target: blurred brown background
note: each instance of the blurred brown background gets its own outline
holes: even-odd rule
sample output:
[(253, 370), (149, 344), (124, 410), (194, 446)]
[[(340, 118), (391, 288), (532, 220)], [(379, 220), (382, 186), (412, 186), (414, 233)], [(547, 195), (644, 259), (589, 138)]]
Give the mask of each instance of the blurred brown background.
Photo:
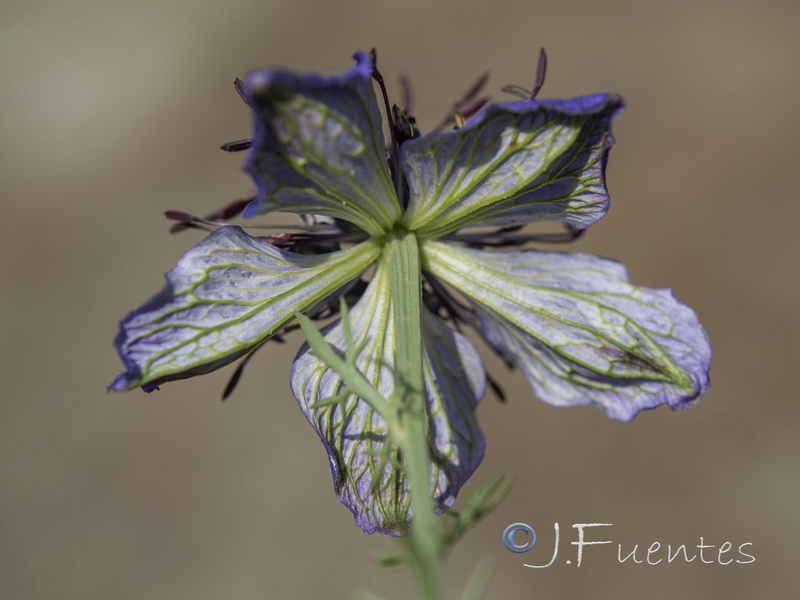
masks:
[[(268, 64), (335, 73), (348, 69), (352, 51), (378, 46), (381, 68), (397, 93), (396, 76), (406, 72), (415, 84), (417, 118), (423, 129), (431, 127), (478, 74), (490, 69), (493, 95), (504, 83), (530, 84), (540, 45), (552, 59), (543, 98), (611, 91), (625, 94), (630, 108), (614, 129), (618, 142), (608, 168), (613, 210), (573, 248), (624, 260), (635, 283), (670, 288), (698, 312), (715, 346), (711, 391), (698, 405), (676, 414), (664, 408), (641, 415), (630, 425), (608, 421), (598, 409), (556, 409), (534, 399), (522, 378), (492, 364), (511, 394), (506, 406), (488, 396), (479, 413), (490, 447), (472, 487), (501, 472), (516, 477), (511, 498), (464, 539), (447, 563), (446, 581), (453, 599), (480, 557), (490, 557), (496, 569), (489, 597), (513, 600), (533, 598), (795, 598), (798, 591), (798, 323), (797, 190), (800, 4), (789, 1), (492, 1), (271, 0), (102, 2), (98, 0), (1, 1), (0, 10), (0, 185), (2, 189), (2, 416), (0, 422), (0, 595), (6, 599), (348, 598), (361, 586), (395, 599), (415, 596), (407, 574), (382, 574), (370, 560), (375, 551), (393, 548), (393, 540), (361, 534), (333, 496), (327, 458), (288, 390), (288, 368), (301, 339), (260, 352), (231, 402), (218, 401), (231, 370), (165, 387), (158, 393), (105, 395), (104, 388), (122, 368), (111, 344), (120, 317), (160, 288), (163, 274), (200, 235), (169, 236), (161, 212), (169, 208), (204, 213), (252, 191), (238, 156), (222, 153), (218, 144), (249, 135), (249, 113), (232, 88), (232, 79)], [(626, 552), (638, 545), (752, 543), (753, 565), (708, 564), (618, 564), (615, 545), (587, 547), (582, 568), (574, 566), (573, 522), (614, 523), (587, 536), (622, 543)], [(532, 524), (541, 543), (526, 555), (512, 555), (500, 543), (502, 529), (516, 520)], [(521, 563), (545, 564), (551, 555), (554, 521), (562, 527), (562, 555), (550, 569), (528, 570)]]

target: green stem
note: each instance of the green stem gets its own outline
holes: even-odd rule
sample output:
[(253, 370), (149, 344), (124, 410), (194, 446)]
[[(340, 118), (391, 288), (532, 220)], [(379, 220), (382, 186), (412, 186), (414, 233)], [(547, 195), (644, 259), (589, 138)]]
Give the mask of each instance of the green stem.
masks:
[(391, 435), (400, 448), (410, 490), (413, 515), (410, 541), (415, 559), (415, 567), (422, 596), (427, 600), (441, 599), (440, 568), (442, 540), (437, 528), (431, 478), (428, 431), (423, 372), (421, 267), (417, 239), (413, 232), (397, 232), (384, 248), (384, 259), (389, 269), (392, 307), (395, 332), (395, 391), (391, 402), (399, 407), (397, 426)]

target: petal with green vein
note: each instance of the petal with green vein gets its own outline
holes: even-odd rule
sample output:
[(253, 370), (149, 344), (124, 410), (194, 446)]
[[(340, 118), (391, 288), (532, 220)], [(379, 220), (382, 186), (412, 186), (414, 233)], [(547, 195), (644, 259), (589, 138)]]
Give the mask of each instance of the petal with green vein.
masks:
[(386, 160), (380, 114), (371, 82), (372, 64), (367, 55), (356, 53), (357, 64), (341, 76), (325, 76), (280, 70), (257, 71), (250, 74), (246, 83), (254, 111), (254, 144), (244, 167), (253, 177), (258, 187), (258, 198), (244, 213), (248, 217), (274, 210), (297, 213), (322, 214), (348, 221), (371, 234), (381, 234), (399, 219), (400, 211)]
[(423, 268), (466, 295), (473, 303), (485, 338), (497, 351), (515, 361), (541, 399), (556, 406), (597, 404), (612, 418), (629, 421), (641, 410), (665, 404), (679, 409), (700, 396), (707, 387), (711, 351), (708, 339), (694, 312), (674, 298), (670, 291), (632, 286), (622, 264), (590, 255), (531, 251), (497, 252), (469, 249), (428, 241), (422, 245)]
[(623, 101), (618, 95), (598, 94), (574, 99), (489, 104), (460, 130), (430, 134), (404, 143), (401, 149), (401, 167), (410, 187), (409, 204), (403, 223), (423, 237), (435, 238), (467, 226), (506, 226), (553, 220), (564, 221), (580, 229), (586, 228), (604, 215), (608, 205), (604, 176), (605, 158), (613, 140), (610, 133), (611, 120), (622, 111)]
[(321, 255), (301, 255), (285, 251), (251, 236), (237, 226), (220, 228), (186, 253), (172, 270), (166, 274), (167, 283), (160, 293), (124, 318), (115, 344), (128, 371), (116, 377), (109, 390), (124, 391), (141, 385), (147, 392), (167, 381), (185, 378), (215, 370), (243, 355), (278, 331), (296, 313), (309, 311), (357, 277), (377, 258), (379, 250), (374, 242), (368, 241), (344, 251)]
[[(320, 437), (328, 454), (336, 493), (341, 502), (351, 510), (359, 527), (367, 533), (380, 532), (395, 535), (406, 533), (410, 515), (410, 502), (406, 478), (397, 467), (398, 455), (395, 447), (386, 448), (388, 430), (384, 419), (362, 399), (349, 395), (340, 403), (314, 405), (343, 392), (341, 377), (321, 361), (304, 345), (293, 364), (291, 376), (292, 390), (302, 410)], [(449, 329), (430, 313), (423, 311), (425, 353), (424, 369), (429, 425), (429, 439), (432, 458), (431, 475), (437, 501), (444, 506), (452, 505), (460, 488), (482, 459), (485, 443), (476, 421), (475, 407), (485, 390), (485, 375), (478, 353), (463, 335)], [(394, 326), (392, 321), (388, 268), (379, 267), (365, 294), (349, 313), (353, 347), (360, 350), (354, 364), (386, 399), (391, 397), (395, 384), (393, 373)], [(344, 328), (340, 320), (323, 329), (326, 341), (343, 354), (346, 347)]]

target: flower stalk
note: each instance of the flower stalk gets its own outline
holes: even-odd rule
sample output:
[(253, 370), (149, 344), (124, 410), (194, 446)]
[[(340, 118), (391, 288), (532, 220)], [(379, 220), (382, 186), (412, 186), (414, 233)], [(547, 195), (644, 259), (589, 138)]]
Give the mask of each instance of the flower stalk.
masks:
[(428, 420), (424, 397), (422, 327), (422, 298), (420, 256), (416, 237), (413, 232), (398, 232), (385, 247), (383, 257), (387, 264), (391, 283), (391, 302), (396, 334), (395, 345), (395, 375), (397, 383), (391, 402), (400, 408), (394, 430), (390, 427), (391, 437), (399, 446), (411, 496), (412, 516), (411, 544), (421, 593), (426, 600), (434, 600), (440, 597), (440, 577), (441, 541), (435, 520), (433, 494), (431, 487), (430, 456), (428, 449)]
[[(420, 255), (416, 236), (411, 232), (399, 230), (390, 234), (381, 258), (388, 270), (391, 290), (392, 317), (395, 324), (394, 378), (397, 384), (389, 399), (383, 398), (351, 361), (358, 351), (349, 345), (343, 358), (330, 346), (308, 318), (301, 315), (297, 317), (314, 354), (340, 376), (346, 391), (316, 404), (313, 408), (321, 408), (329, 404), (346, 402), (350, 393), (355, 393), (384, 418), (390, 442), (397, 447), (407, 481), (413, 516), (410, 529), (411, 556), (421, 595), (424, 600), (438, 600), (441, 596), (441, 561), (446, 540), (437, 526), (431, 481), (428, 416), (426, 407), (423, 371), (422, 298)], [(345, 308), (342, 312), (348, 345), (352, 343), (348, 316)]]

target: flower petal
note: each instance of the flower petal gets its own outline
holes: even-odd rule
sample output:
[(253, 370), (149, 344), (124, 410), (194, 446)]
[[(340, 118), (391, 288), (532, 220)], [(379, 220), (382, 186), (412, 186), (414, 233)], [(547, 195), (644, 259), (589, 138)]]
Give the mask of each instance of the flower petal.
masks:
[(410, 188), (409, 206), (404, 218), (405, 225), (425, 237), (438, 237), (466, 226), (505, 226), (552, 220), (564, 221), (580, 229), (587, 227), (601, 218), (607, 210), (608, 202), (604, 178), (605, 159), (613, 140), (610, 133), (610, 121), (622, 111), (623, 101), (618, 95), (597, 94), (568, 100), (531, 101), (501, 104), (490, 103), (462, 128), (455, 131), (429, 134), (404, 143), (401, 148), (401, 166)]
[(622, 264), (590, 255), (531, 251), (497, 252), (459, 248), (435, 242), (423, 243), (423, 267), (473, 300), (486, 340), (496, 349), (517, 363), (541, 399), (556, 406), (597, 404), (612, 418), (629, 421), (641, 410), (665, 404), (678, 409), (701, 396), (707, 387), (711, 350), (708, 339), (693, 310), (674, 299), (670, 291), (632, 286)]
[(366, 242), (345, 251), (321, 255), (300, 255), (285, 251), (248, 235), (239, 227), (231, 226), (218, 229), (184, 255), (175, 267), (166, 274), (167, 283), (160, 293), (124, 318), (115, 344), (128, 371), (116, 378), (108, 389), (121, 392), (141, 385), (148, 392), (166, 381), (185, 378), (214, 370), (238, 358), (275, 333), (296, 313), (311, 309), (351, 281), (367, 268), (380, 252), (374, 242)]
[[(359, 527), (367, 533), (380, 532), (398, 536), (406, 532), (410, 516), (410, 501), (405, 477), (392, 462), (383, 463), (378, 455), (386, 443), (387, 424), (365, 401), (350, 395), (345, 402), (311, 408), (316, 402), (338, 395), (342, 390), (341, 377), (311, 353), (305, 344), (294, 362), (291, 375), (292, 390), (302, 410), (320, 437), (329, 456), (335, 490), (340, 501), (352, 511)], [(435, 486), (435, 499), (444, 506), (452, 505), (460, 488), (482, 460), (485, 443), (476, 421), (475, 407), (485, 390), (485, 374), (480, 358), (471, 343), (462, 335), (449, 329), (430, 313), (424, 310), (423, 319), (425, 352), (424, 368), (432, 459), (431, 476)], [(365, 293), (349, 314), (354, 347), (365, 344), (356, 361), (356, 366), (385, 398), (389, 398), (394, 388), (393, 370), (394, 327), (392, 321), (388, 270), (380, 266)], [(326, 341), (343, 353), (346, 346), (343, 325), (338, 321), (324, 329)], [(397, 461), (397, 450), (393, 447), (390, 456)]]
[(341, 76), (303, 75), (284, 70), (264, 70), (250, 73), (246, 84), (254, 111), (254, 144), (244, 166), (258, 185), (258, 199), (244, 211), (247, 217), (273, 210), (298, 213), (316, 213), (347, 220), (371, 234), (378, 234), (388, 229), (399, 218), (400, 211), (387, 163), (380, 114), (371, 82), (372, 62), (365, 53), (356, 53), (357, 64)]

